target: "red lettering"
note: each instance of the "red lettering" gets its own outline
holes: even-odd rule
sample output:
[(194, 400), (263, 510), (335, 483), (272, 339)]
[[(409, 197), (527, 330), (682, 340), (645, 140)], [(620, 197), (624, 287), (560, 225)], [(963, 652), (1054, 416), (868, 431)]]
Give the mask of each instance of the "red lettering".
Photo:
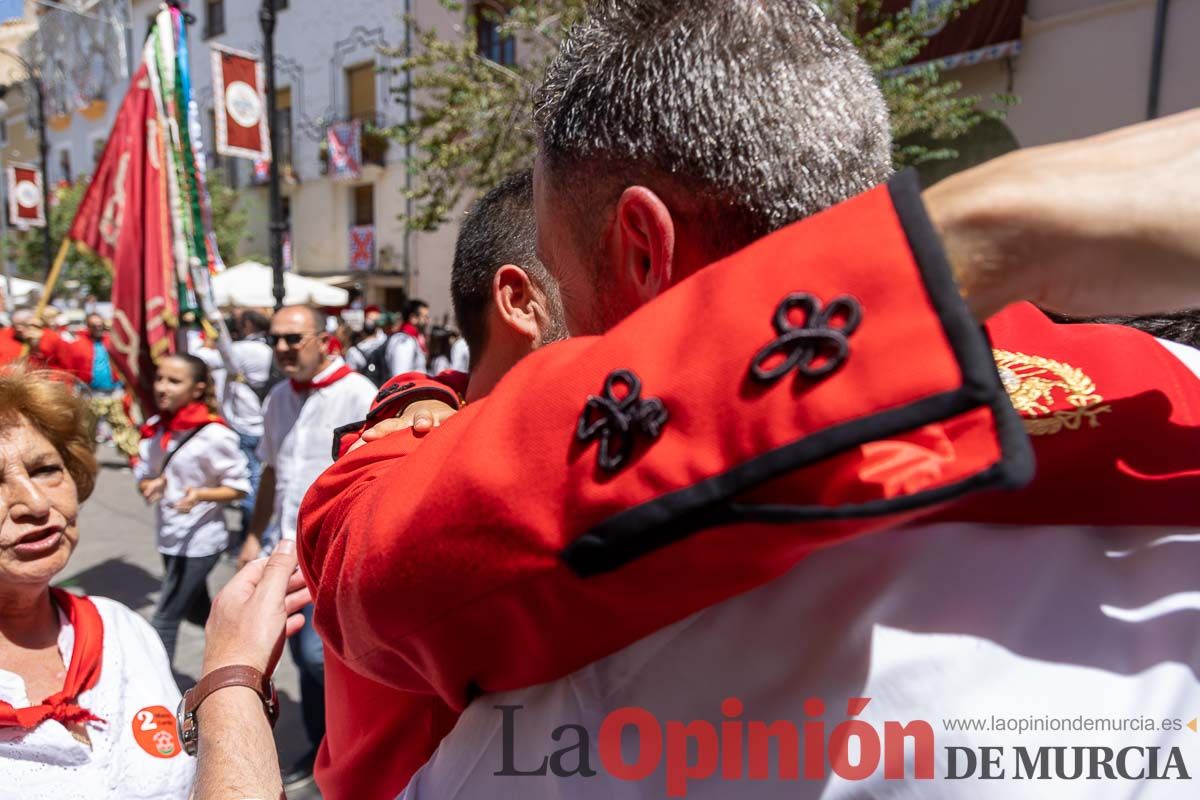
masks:
[(775, 737), (778, 741), (778, 750), (780, 761), (779, 776), (780, 780), (799, 780), (799, 731), (796, 725), (789, 721), (777, 721), (768, 725), (762, 722), (753, 721), (748, 724), (749, 738), (749, 779), (754, 780), (770, 780), (770, 738)]
[[(657, 720), (646, 710), (633, 707), (623, 707), (612, 712), (605, 717), (599, 732), (598, 749), (601, 761), (607, 773), (622, 781), (642, 781), (656, 770), (661, 760), (663, 747), (662, 732)], [(627, 764), (624, 759), (622, 744), (623, 730), (629, 726), (636, 727), (639, 735), (638, 756), (634, 764)]]
[[(716, 770), (718, 759), (718, 740), (715, 727), (709, 722), (700, 720), (686, 724), (672, 721), (666, 723), (667, 753), (666, 759), (667, 793), (669, 797), (687, 797), (687, 780), (709, 778)], [(696, 741), (697, 757), (695, 763), (688, 763), (688, 740)]]
[(914, 762), (914, 778), (919, 779), (934, 779), (934, 733), (931, 725), (924, 721), (913, 721), (904, 726), (897, 722), (885, 722), (885, 779), (894, 780), (901, 780), (905, 778), (905, 738), (911, 738), (913, 742)]

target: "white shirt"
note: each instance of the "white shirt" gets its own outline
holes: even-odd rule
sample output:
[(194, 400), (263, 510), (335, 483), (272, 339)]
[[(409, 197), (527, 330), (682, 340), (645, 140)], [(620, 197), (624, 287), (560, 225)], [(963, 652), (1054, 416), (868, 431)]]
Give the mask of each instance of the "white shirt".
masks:
[(351, 368), (360, 373), (364, 371), (368, 364), (368, 359), (377, 349), (386, 345), (388, 341), (387, 335), (382, 330), (377, 330), (370, 336), (365, 338), (355, 345), (346, 350), (346, 361)]
[(234, 430), (247, 436), (260, 437), (263, 431), (262, 402), (255, 390), (261, 390), (269, 381), (273, 354), (270, 347), (260, 339), (252, 338), (234, 342), (231, 349), (234, 362), (233, 367), (235, 374), (240, 374), (245, 380), (228, 380), (228, 371), (219, 351), (211, 348), (201, 348), (193, 353), (208, 365), (212, 374), (216, 396), (219, 400), (222, 414)]
[[(180, 699), (161, 640), (145, 620), (124, 606), (106, 598), (92, 597), (104, 625), (104, 641), (101, 673), (96, 686), (80, 695), (79, 704), (105, 721), (85, 723), (92, 747), (75, 739), (61, 723), (49, 719), (31, 731), (0, 729), (0, 800), (183, 800), (189, 796), (195, 767), (194, 759), (184, 754), (174, 727), (174, 714)], [(0, 670), (0, 699), (19, 708), (31, 705), (24, 681), (14, 673)], [(65, 666), (70, 664), (75, 638), (73, 628), (60, 610), (59, 650)]]
[[(736, 797), (740, 800), (1006, 800), (1033, 796), (1067, 800), (1175, 800), (1196, 795), (1190, 780), (1105, 780), (1016, 780), (1020, 746), (1034, 759), (1040, 748), (1066, 747), (1065, 771), (1074, 771), (1074, 747), (1156, 747), (1159, 773), (1177, 747), (1193, 781), (1200, 773), (1195, 734), (1185, 726), (1200, 714), (1200, 595), (1200, 533), (1190, 530), (1032, 526), (1015, 527), (954, 523), (885, 531), (820, 550), (769, 584), (699, 612), (559, 681), (478, 699), (471, 704), (434, 756), (415, 776), (402, 797), (447, 800), (608, 800), (667, 797), (664, 761), (645, 781), (628, 783), (609, 776), (597, 751), (600, 727), (607, 714), (622, 707), (646, 708), (659, 722), (704, 720), (721, 732), (723, 699), (736, 696), (744, 705), (743, 722), (787, 720), (803, 731), (809, 697), (824, 702), (825, 740), (848, 717), (849, 698), (871, 698), (857, 718), (869, 724), (886, 744), (885, 723), (926, 721), (933, 730), (934, 780), (914, 780), (913, 742), (906, 744), (905, 779), (885, 780), (883, 761), (865, 780), (846, 780), (827, 769), (825, 779), (779, 780), (778, 750), (770, 751), (770, 780), (722, 780), (720, 766), (712, 778), (687, 781), (687, 797), (696, 800)], [(545, 757), (578, 741), (571, 731), (558, 743), (552, 733), (562, 725), (582, 725), (588, 732), (592, 778), (496, 777), (504, 767), (503, 714), (495, 706), (516, 706), (513, 767), (535, 770)], [(972, 748), (978, 761), (984, 747), (997, 747), (1005, 779), (981, 780), (978, 763), (973, 778), (948, 781), (949, 748)], [(1200, 352), (1166, 344), (1180, 360), (1200, 375)], [(639, 738), (631, 727), (622, 740), (625, 762), (637, 763)], [(1130, 757), (1129, 773), (1151, 769), (1145, 753)], [(1154, 723), (1155, 730), (1110, 729), (1134, 721)], [(851, 764), (858, 764), (858, 741), (850, 739)], [(959, 775), (966, 769), (966, 756), (955, 750)], [(1054, 730), (1086, 721), (1095, 729)], [(565, 759), (568, 770), (577, 765), (577, 754)]]
[[(294, 392), (290, 381), (284, 381), (273, 388), (264, 405), (264, 434), (258, 449), (259, 460), (275, 470), (275, 498), (271, 532), (263, 540), (272, 541), (276, 531), (284, 538), (295, 539), (299, 507), (305, 493), (318, 476), (333, 463), (332, 448), (334, 429), (365, 418), (378, 390), (370, 380), (353, 373), (323, 389), (302, 393)], [(344, 365), (342, 358), (334, 358), (329, 366), (315, 377), (317, 383), (330, 376)]]
[(417, 339), (403, 332), (399, 332), (391, 336), (387, 344), (388, 350), (388, 364), (392, 376), (413, 372), (425, 373), (426, 369), (426, 357)]
[(451, 369), (468, 374), (470, 370), (470, 354), (468, 345), (464, 337), (459, 337), (452, 346), (450, 359), (451, 363)]
[[(1191, 777), (1200, 772), (1195, 733), (1187, 729), (1149, 732), (975, 732), (947, 730), (944, 719), (1176, 719), (1183, 725), (1200, 713), (1200, 681), (1198, 677), (1200, 537), (1196, 532), (1078, 528), (1013, 528), (949, 524), (883, 532), (819, 551), (782, 578), (670, 626), (557, 682), (481, 698), (471, 705), (429, 763), (416, 775), (403, 797), (448, 800), (600, 800), (667, 797), (663, 765), (643, 782), (625, 783), (606, 774), (597, 749), (604, 715), (626, 705), (647, 709), (659, 722), (705, 720), (721, 731), (723, 699), (735, 696), (745, 704), (744, 721), (808, 723), (804, 700), (818, 697), (826, 704), (826, 736), (847, 717), (848, 698), (871, 698), (860, 718), (874, 727), (884, 742), (885, 722), (927, 721), (934, 728), (935, 780), (914, 780), (911, 756), (905, 780), (885, 781), (882, 764), (867, 780), (725, 781), (718, 777), (687, 782), (690, 800), (839, 800), (920, 798), (934, 800), (1006, 800), (1033, 796), (1063, 800), (1174, 799), (1194, 796), (1189, 781), (1012, 781), (1018, 744), (1034, 754), (1041, 746), (1161, 746), (1160, 766), (1172, 746), (1181, 747)], [(496, 777), (504, 763), (501, 705), (517, 705), (514, 765), (533, 770), (548, 755), (577, 741), (574, 733), (558, 744), (551, 735), (560, 725), (581, 724), (590, 734), (592, 778)], [(946, 780), (947, 747), (1002, 747), (1007, 780)], [(630, 732), (626, 761), (636, 763), (636, 735)], [(778, 776), (779, 760), (772, 755), (770, 775)], [(1133, 758), (1133, 773), (1145, 766), (1144, 758)]]
[[(207, 501), (198, 503), (187, 513), (179, 512), (173, 505), (183, 498), (189, 488), (205, 488), (228, 487), (248, 494), (251, 490), (248, 462), (236, 433), (226, 426), (214, 423), (200, 429), (180, 447), (178, 443), (189, 433), (172, 433), (170, 447), (179, 451), (167, 464), (165, 474), (167, 481), (163, 497), (156, 506), (157, 548), (161, 554), (203, 557), (223, 552), (227, 544), (228, 534), (221, 504)], [(162, 466), (167, 455), (162, 446), (162, 433), (141, 442), (139, 449), (140, 460), (134, 476), (139, 481), (164, 474)]]

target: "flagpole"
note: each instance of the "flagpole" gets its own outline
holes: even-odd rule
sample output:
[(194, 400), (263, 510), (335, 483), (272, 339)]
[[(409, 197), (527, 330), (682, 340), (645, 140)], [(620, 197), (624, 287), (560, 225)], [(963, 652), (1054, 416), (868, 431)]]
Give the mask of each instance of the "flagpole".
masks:
[(283, 235), (287, 227), (283, 219), (279, 164), (279, 146), (277, 124), (276, 72), (274, 54), (276, 19), (275, 0), (262, 0), (260, 11), (260, 22), (264, 38), (264, 65), (266, 73), (266, 103), (271, 155), (269, 170), (270, 236), (273, 279), (273, 293), (276, 311), (282, 307), (285, 294), (282, 247)]
[[(71, 243), (70, 239), (64, 238), (50, 270), (41, 296), (34, 312), (34, 319), (41, 321), (43, 313), (48, 304), (66, 259), (69, 253)], [(22, 349), (21, 357), (25, 357), (28, 353), (30, 348), (28, 343), (25, 343)]]
[(64, 238), (49, 272), (44, 289), (35, 311), (36, 318), (40, 319), (42, 313), (48, 304), (70, 250), (71, 243), (69, 239)]

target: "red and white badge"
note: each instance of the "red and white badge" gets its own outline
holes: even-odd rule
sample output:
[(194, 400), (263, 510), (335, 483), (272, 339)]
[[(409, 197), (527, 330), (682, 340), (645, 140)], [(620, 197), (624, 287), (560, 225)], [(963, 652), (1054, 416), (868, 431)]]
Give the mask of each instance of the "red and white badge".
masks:
[(163, 706), (153, 706), (139, 710), (134, 716), (132, 723), (134, 739), (141, 749), (150, 755), (157, 758), (170, 759), (182, 753), (183, 749), (177, 733), (175, 715)]

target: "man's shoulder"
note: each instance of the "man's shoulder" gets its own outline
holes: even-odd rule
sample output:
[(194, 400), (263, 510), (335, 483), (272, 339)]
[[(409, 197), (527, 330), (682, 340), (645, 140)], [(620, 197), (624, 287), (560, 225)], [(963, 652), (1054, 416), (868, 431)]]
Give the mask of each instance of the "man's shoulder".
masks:
[(378, 387), (369, 379), (363, 375), (356, 372), (346, 376), (337, 385), (344, 384), (343, 391), (348, 395), (355, 397), (367, 397), (373, 400), (378, 391)]
[[(295, 397), (295, 393), (291, 387), (290, 381), (285, 379), (274, 385), (268, 392), (264, 400), (263, 410), (264, 416), (270, 414), (272, 409), (277, 409), (282, 407), (290, 397)], [(278, 410), (273, 413), (280, 413)]]

